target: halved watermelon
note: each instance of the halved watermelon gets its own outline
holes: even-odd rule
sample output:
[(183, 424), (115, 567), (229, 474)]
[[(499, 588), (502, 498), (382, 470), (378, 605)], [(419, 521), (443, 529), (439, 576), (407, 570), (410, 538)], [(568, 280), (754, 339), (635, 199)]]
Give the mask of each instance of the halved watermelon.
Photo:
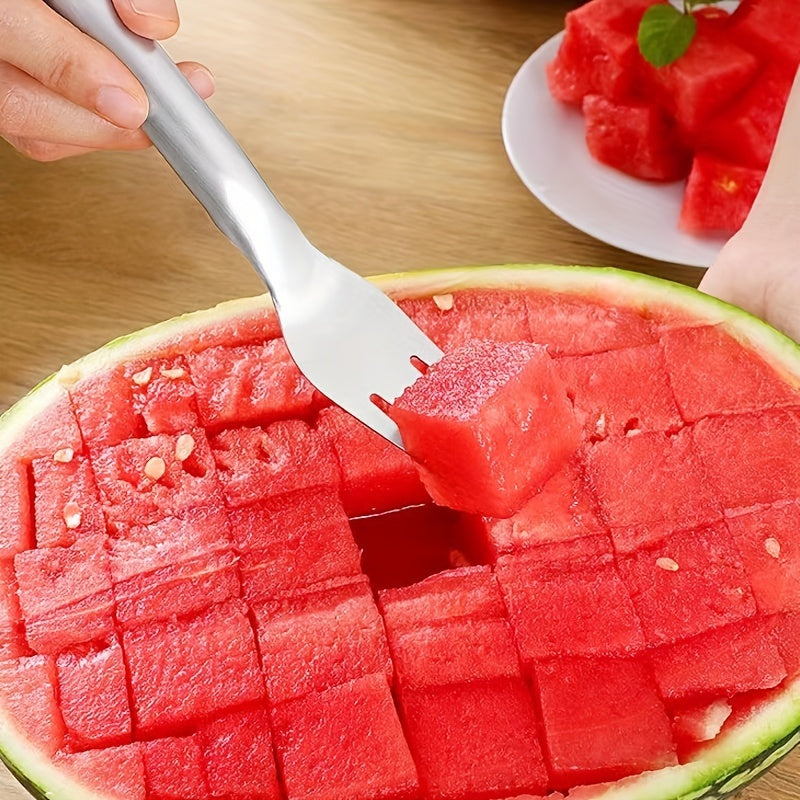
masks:
[[(452, 271), (389, 278), (380, 283), (449, 349), (479, 338), (544, 346), (582, 419), (581, 444), (508, 520), (432, 507), (406, 461), (301, 387), (300, 401), (284, 381), (292, 370), (277, 366), (277, 388), (251, 358), (280, 352), (273, 315), (263, 300), (240, 301), (155, 327), (90, 355), (40, 387), (0, 419), (0, 753), (17, 776), (39, 796), (75, 800), (504, 800), (511, 798), (650, 800), (717, 798), (735, 790), (785, 754), (800, 737), (800, 594), (796, 574), (800, 544), (800, 352), (796, 345), (750, 316), (685, 287), (613, 270), (531, 267)], [(250, 388), (239, 398), (226, 373), (214, 378), (216, 360), (242, 375)]]

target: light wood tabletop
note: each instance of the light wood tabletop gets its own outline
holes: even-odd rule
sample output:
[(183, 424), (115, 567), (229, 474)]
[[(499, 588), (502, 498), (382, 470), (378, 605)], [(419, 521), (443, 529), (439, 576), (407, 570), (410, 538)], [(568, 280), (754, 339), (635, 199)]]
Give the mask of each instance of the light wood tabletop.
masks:
[[(506, 158), (499, 128), (505, 88), (528, 55), (561, 28), (565, 12), (576, 3), (565, 0), (324, 0), (184, 0), (182, 32), (167, 46), (173, 57), (199, 59), (214, 70), (219, 88), (212, 104), (309, 237), (322, 250), (364, 274), (454, 265), (529, 262), (622, 266), (696, 285), (701, 275), (697, 269), (653, 261), (612, 248), (576, 230), (549, 212), (523, 187)], [(34, 164), (0, 143), (0, 412), (53, 370), (117, 336), (185, 311), (263, 291), (253, 271), (216, 229), (155, 152), (95, 154), (53, 164)], [(748, 800), (795, 800), (800, 794), (800, 752), (741, 795)], [(10, 778), (0, 774), (0, 799), (13, 800), (26, 796)]]

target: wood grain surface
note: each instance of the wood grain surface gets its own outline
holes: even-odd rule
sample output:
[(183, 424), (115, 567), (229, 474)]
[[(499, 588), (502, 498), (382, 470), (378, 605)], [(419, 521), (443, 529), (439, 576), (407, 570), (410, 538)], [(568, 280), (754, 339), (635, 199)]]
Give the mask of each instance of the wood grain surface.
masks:
[[(183, 0), (183, 29), (167, 47), (173, 56), (204, 61), (215, 73), (219, 89), (212, 104), (317, 247), (364, 274), (454, 265), (530, 262), (623, 266), (695, 285), (700, 271), (649, 260), (607, 246), (571, 228), (539, 204), (520, 183), (505, 156), (499, 129), (504, 92), (517, 69), (532, 51), (561, 28), (565, 12), (576, 2), (553, 0)], [(114, 337), (185, 311), (263, 290), (249, 266), (215, 228), (156, 153), (96, 154), (48, 165), (29, 162), (0, 143), (0, 412), (52, 371)], [(796, 800), (800, 794), (800, 752), (740, 796), (749, 800)], [(0, 775), (0, 800), (26, 797), (10, 776)]]

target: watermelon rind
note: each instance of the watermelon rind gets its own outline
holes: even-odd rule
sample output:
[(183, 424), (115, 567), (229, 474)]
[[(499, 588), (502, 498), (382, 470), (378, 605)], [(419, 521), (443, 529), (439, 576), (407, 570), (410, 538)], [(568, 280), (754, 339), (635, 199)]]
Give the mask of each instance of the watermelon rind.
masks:
[[(747, 312), (681, 284), (642, 274), (611, 268), (519, 264), (493, 267), (466, 267), (388, 274), (369, 279), (395, 299), (445, 294), (466, 289), (539, 290), (573, 294), (631, 308), (659, 317), (664, 311), (693, 319), (693, 324), (717, 324), (756, 352), (793, 386), (800, 388), (800, 345)], [(780, 760), (800, 742), (800, 676), (777, 690), (745, 719), (723, 733), (689, 764), (644, 773), (609, 784), (578, 787), (569, 792), (569, 800), (721, 800), (732, 795)], [(186, 336), (238, 318), (266, 313), (273, 308), (266, 295), (225, 302), (211, 309), (188, 313), (120, 338), (61, 369), (0, 416), (0, 455), (24, 436), (26, 426), (64, 393), (65, 388), (83, 377), (132, 359), (166, 353)], [(63, 773), (31, 745), (0, 707), (0, 759), (34, 796), (62, 800), (108, 800)]]

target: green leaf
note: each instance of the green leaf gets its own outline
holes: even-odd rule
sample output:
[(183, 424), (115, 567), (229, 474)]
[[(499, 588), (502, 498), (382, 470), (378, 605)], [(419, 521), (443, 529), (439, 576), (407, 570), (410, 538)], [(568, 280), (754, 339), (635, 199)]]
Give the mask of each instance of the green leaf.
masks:
[(655, 67), (663, 67), (675, 61), (685, 53), (694, 37), (697, 26), (696, 19), (690, 14), (684, 14), (670, 4), (658, 4), (649, 7), (643, 15), (638, 31), (638, 46), (643, 57)]

